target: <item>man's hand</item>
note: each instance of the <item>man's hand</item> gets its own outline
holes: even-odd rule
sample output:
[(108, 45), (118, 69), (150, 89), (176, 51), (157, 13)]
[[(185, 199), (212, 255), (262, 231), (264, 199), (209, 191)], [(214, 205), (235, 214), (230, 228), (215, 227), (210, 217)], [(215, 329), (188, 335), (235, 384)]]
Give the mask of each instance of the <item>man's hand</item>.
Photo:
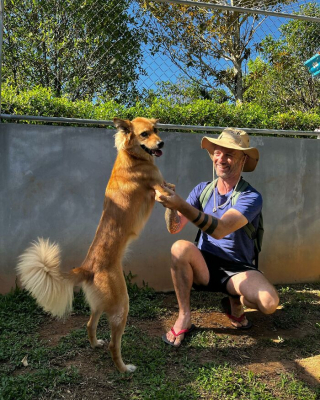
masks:
[(163, 187), (166, 188), (167, 188), (175, 192), (175, 184), (169, 183), (164, 181)]
[(181, 231), (188, 221), (188, 220), (204, 232), (216, 239), (220, 239), (242, 227), (248, 223), (248, 220), (238, 211), (232, 208), (230, 209), (219, 219), (211, 215), (200, 211), (188, 203), (172, 190), (165, 184), (162, 184), (161, 186), (155, 189), (155, 200), (157, 201), (167, 208), (165, 217), (168, 230), (171, 233), (177, 233)]
[(165, 218), (166, 224), (168, 231), (172, 234), (180, 232), (187, 223), (188, 219), (186, 218), (177, 211), (176, 207), (178, 207), (179, 201), (183, 201), (175, 192), (175, 185), (170, 183), (164, 182), (161, 186), (155, 189), (155, 200), (162, 204), (166, 209), (165, 214)]
[(174, 185), (166, 183), (166, 184), (161, 185), (165, 191), (166, 193), (167, 194), (162, 194), (159, 190), (155, 190), (156, 195), (155, 196), (155, 200), (162, 204), (165, 207), (174, 210), (178, 210), (182, 200), (182, 198), (176, 194), (174, 190), (170, 189), (168, 185), (170, 185), (174, 186)]

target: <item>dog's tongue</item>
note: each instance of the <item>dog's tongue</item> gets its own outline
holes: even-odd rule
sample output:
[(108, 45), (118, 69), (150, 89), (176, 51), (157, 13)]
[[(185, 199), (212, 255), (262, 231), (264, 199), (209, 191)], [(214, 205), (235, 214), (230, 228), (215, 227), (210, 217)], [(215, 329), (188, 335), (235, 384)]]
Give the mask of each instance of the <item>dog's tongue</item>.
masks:
[(162, 151), (160, 150), (154, 150), (153, 152), (156, 157), (160, 157), (162, 155)]

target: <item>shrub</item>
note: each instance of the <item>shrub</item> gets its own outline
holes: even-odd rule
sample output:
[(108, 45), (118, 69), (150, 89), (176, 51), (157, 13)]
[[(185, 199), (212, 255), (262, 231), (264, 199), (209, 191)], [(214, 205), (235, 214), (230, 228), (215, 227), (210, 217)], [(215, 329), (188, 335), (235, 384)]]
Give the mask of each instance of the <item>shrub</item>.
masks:
[[(195, 100), (189, 103), (178, 104), (168, 99), (160, 98), (155, 98), (148, 105), (138, 101), (135, 106), (127, 107), (112, 100), (102, 103), (95, 103), (85, 100), (72, 102), (65, 97), (55, 97), (51, 90), (39, 86), (27, 91), (17, 93), (13, 87), (3, 84), (2, 99), (2, 113), (7, 114), (88, 119), (101, 120), (111, 120), (114, 116), (131, 119), (137, 116), (141, 116), (157, 118), (165, 124), (204, 126), (217, 126), (222, 127), (229, 126), (266, 129), (297, 130), (308, 130), (312, 131), (320, 127), (320, 109), (314, 109), (308, 113), (300, 111), (280, 112), (271, 111), (255, 103), (232, 104), (227, 102), (220, 104), (212, 100)], [(40, 124), (45, 122), (33, 121), (27, 122)]]

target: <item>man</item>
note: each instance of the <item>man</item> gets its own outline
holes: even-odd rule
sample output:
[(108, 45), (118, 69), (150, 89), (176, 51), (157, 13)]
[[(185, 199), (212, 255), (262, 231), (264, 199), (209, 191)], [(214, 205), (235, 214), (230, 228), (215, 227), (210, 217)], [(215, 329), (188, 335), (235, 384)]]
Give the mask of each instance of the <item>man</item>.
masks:
[(207, 150), (213, 162), (214, 169), (218, 177), (217, 184), (202, 212), (199, 197), (208, 182), (203, 182), (196, 186), (185, 202), (173, 189), (170, 196), (164, 196), (156, 191), (156, 199), (167, 208), (165, 215), (167, 227), (170, 233), (179, 233), (189, 221), (202, 230), (198, 246), (182, 239), (174, 243), (171, 250), (172, 260), (171, 274), (179, 308), (179, 315), (172, 329), (162, 337), (166, 343), (175, 347), (179, 347), (183, 339), (194, 327), (191, 322), (190, 301), (191, 289), (223, 292), (228, 295), (221, 303), (234, 328), (247, 330), (252, 325), (245, 317), (243, 306), (259, 310), (266, 314), (274, 313), (280, 300), (274, 287), (254, 265), (254, 241), (248, 237), (243, 228), (249, 221), (257, 228), (262, 205), (262, 197), (250, 184), (239, 196), (235, 204), (231, 205), (231, 195), (241, 179), (242, 171), (249, 172), (254, 170), (259, 159), (259, 153), (257, 149), (249, 146), (249, 136), (242, 130), (226, 128), (216, 140), (207, 136), (202, 139), (201, 147)]

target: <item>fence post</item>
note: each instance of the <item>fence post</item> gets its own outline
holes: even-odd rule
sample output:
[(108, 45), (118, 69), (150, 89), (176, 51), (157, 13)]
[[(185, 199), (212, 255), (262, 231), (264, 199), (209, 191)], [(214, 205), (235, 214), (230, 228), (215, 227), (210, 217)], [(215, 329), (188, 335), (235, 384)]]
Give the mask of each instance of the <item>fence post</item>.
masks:
[(1, 122), (1, 113), (2, 91), (1, 92), (2, 84), (2, 53), (3, 35), (3, 16), (4, 4), (4, 0), (0, 0), (0, 124)]

